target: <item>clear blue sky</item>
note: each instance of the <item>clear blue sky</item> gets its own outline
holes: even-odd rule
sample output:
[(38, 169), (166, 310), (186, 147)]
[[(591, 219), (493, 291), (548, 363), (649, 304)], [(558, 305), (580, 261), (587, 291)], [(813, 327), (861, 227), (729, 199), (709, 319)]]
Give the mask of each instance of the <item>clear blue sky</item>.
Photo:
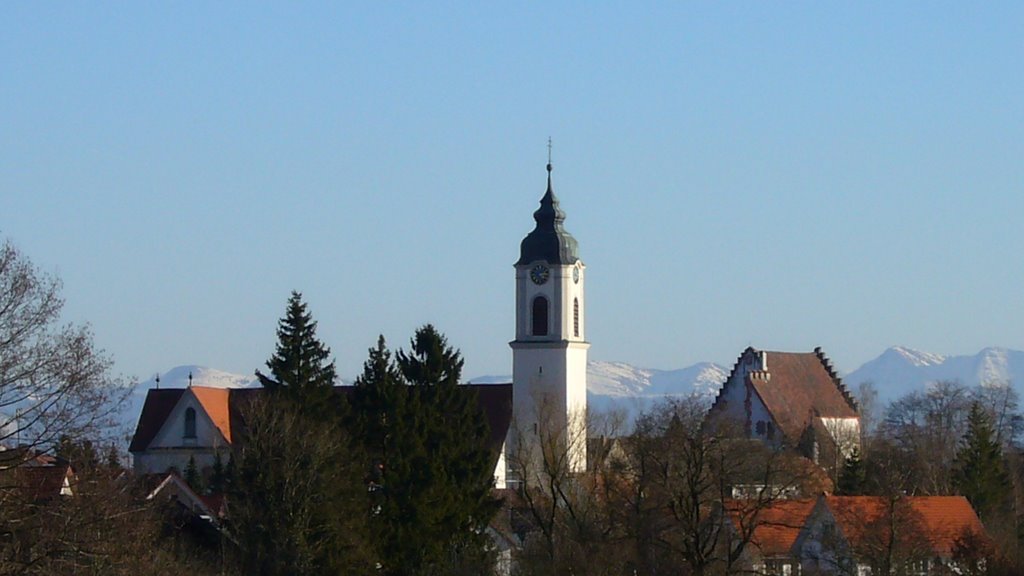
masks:
[(592, 358), (668, 369), (706, 360), (730, 364), (745, 346), (800, 351), (820, 345), (848, 372), (895, 343), (939, 353), (972, 353), (987, 345), (1024, 348), (1024, 189), (1024, 3), (622, 3), (522, 3), (496, 8), (480, 3), (281, 3), (83, 3), (9, 3), (0, 10), (0, 236), (10, 238), (40, 266), (63, 277), (68, 321), (88, 321), (121, 372), (143, 378), (188, 362), (249, 374), (267, 360), (290, 289), (303, 291), (346, 378), (356, 375), (378, 333), (403, 346), (418, 325), (432, 321), (465, 353), (467, 376), (510, 373), (513, 326), (513, 263), (544, 188), (546, 139), (554, 139), (555, 188), (588, 268), (588, 330)]

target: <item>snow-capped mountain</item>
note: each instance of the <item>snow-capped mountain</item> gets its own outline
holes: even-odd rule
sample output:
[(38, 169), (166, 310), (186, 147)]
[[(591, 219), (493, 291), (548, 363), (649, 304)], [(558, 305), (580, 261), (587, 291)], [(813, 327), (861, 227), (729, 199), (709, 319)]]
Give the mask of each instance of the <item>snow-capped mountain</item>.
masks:
[[(643, 368), (622, 362), (590, 361), (588, 365), (588, 405), (591, 410), (599, 412), (622, 411), (630, 420), (640, 412), (663, 398), (688, 396), (694, 393), (712, 399), (728, 375), (727, 369), (712, 363), (701, 363), (677, 370), (662, 370)], [(500, 376), (491, 375), (473, 378), (470, 382), (480, 384), (512, 382), (511, 376)]]
[(911, 392), (924, 389), (928, 384), (940, 381), (957, 381), (966, 386), (973, 387), (981, 384), (1012, 383), (1019, 393), (1024, 391), (1024, 352), (996, 347), (985, 348), (973, 356), (944, 356), (918, 351), (904, 347), (892, 347), (883, 352), (879, 357), (866, 363), (843, 378), (846, 383), (854, 393), (862, 382), (872, 382), (883, 401), (891, 400)]
[(673, 370), (661, 370), (642, 368), (621, 362), (590, 361), (588, 365), (588, 409), (599, 413), (620, 412), (625, 416), (628, 423), (640, 413), (666, 397), (682, 397), (694, 394), (712, 399), (728, 375), (727, 369), (712, 363), (699, 363), (685, 368)]
[(713, 396), (727, 376), (726, 369), (711, 363), (700, 363), (685, 368), (673, 370), (660, 370), (641, 368), (622, 362), (593, 361), (588, 363), (588, 392), (593, 396), (622, 397), (679, 395), (688, 395), (694, 392), (703, 395)]

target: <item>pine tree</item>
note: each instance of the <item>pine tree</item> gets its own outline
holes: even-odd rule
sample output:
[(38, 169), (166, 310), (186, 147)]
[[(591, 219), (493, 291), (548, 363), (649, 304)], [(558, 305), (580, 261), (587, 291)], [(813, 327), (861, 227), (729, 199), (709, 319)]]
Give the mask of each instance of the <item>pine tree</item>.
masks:
[(190, 457), (184, 474), (184, 479), (191, 489), (198, 494), (201, 494), (204, 490), (202, 475), (199, 471), (194, 457)]
[(866, 476), (866, 472), (864, 464), (861, 459), (859, 449), (855, 446), (849, 457), (846, 458), (843, 469), (840, 476), (837, 488), (837, 494), (842, 495), (858, 495), (862, 494)]
[(373, 472), (372, 509), (379, 556), (386, 574), (423, 574), (450, 573), (453, 565), (486, 560), (487, 553), (483, 531), (499, 505), (491, 496), (493, 462), (487, 446), (488, 428), (472, 390), (458, 385), (464, 360), (431, 325), (416, 331), (410, 352), (399, 351), (393, 361), (382, 337), (371, 353), (357, 382), (352, 404), (358, 427), (353, 435), (365, 439), (370, 461), (375, 465)]
[(971, 503), (983, 519), (1006, 503), (1009, 496), (1010, 481), (991, 420), (979, 404), (975, 402), (971, 407), (968, 417), (968, 428), (956, 457), (954, 481), (957, 488)]
[(330, 359), (330, 349), (316, 337), (317, 325), (302, 298), (301, 292), (293, 291), (288, 301), (286, 316), (279, 321), (277, 332), (278, 341), (275, 353), (266, 363), (270, 371), (269, 376), (256, 372), (262, 386), (296, 402), (306, 411), (329, 417), (334, 399), (333, 388), (337, 379), (334, 361)]
[(315, 322), (298, 292), (291, 292), (285, 317), (278, 322), (278, 341), (274, 355), (266, 362), (271, 375), (256, 372), (267, 393), (240, 409), (244, 437), (238, 443), (224, 473), (225, 491), (231, 503), (230, 519), (242, 553), (241, 573), (272, 575), (360, 574), (369, 571), (364, 540), (367, 521), (363, 467), (359, 450), (353, 449), (354, 437), (341, 428), (347, 414), (345, 397), (335, 391), (336, 371), (328, 348), (317, 339)]
[(220, 450), (215, 450), (210, 480), (208, 488), (211, 493), (221, 493), (225, 491), (226, 479), (226, 472)]

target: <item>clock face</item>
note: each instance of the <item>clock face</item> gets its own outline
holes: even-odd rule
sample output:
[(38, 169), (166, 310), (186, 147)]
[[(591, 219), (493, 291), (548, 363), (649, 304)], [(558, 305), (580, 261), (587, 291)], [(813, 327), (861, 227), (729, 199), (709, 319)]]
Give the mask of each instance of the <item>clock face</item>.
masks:
[(574, 267), (573, 270), (572, 275), (574, 283), (578, 283), (580, 278), (580, 270), (578, 267)]
[(531, 269), (530, 276), (531, 279), (535, 284), (540, 285), (545, 284), (549, 277), (549, 270), (547, 266), (540, 264), (535, 266)]

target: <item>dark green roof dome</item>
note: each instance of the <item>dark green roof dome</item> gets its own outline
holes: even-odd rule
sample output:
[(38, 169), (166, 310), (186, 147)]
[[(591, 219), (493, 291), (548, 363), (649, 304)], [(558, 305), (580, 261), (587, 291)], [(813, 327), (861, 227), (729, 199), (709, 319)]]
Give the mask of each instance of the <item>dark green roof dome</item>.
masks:
[(570, 265), (578, 261), (578, 244), (571, 234), (564, 229), (565, 212), (560, 209), (559, 202), (553, 191), (551, 181), (551, 164), (547, 164), (548, 173), (547, 190), (540, 202), (540, 207), (534, 214), (536, 226), (522, 241), (520, 258), (515, 265), (522, 265), (541, 260), (545, 261), (550, 265)]

